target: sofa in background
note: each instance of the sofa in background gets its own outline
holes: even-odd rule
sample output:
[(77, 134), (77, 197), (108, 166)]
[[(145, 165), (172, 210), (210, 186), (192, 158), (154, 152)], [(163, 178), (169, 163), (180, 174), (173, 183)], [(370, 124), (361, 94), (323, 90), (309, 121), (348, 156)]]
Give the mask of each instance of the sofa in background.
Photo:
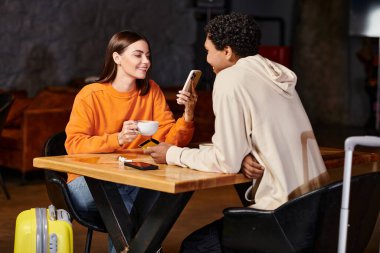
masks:
[(60, 86), (51, 86), (41, 90), (34, 98), (28, 98), (25, 92), (13, 92), (15, 98), (14, 103), (10, 111), (4, 128), (0, 137), (0, 166), (6, 167), (20, 171), (24, 179), (27, 172), (35, 169), (32, 164), (34, 157), (41, 156), (44, 143), (53, 134), (64, 130), (70, 115), (72, 106), (77, 90), (72, 89)]
[[(28, 98), (25, 92), (21, 91), (13, 92), (15, 99), (14, 103), (9, 113), (6, 124), (0, 136), (0, 166), (5, 167), (19, 171), (24, 178), (27, 172), (38, 169), (33, 167), (33, 158), (42, 155), (42, 151), (45, 141), (51, 136), (56, 133), (64, 130), (69, 118), (71, 111), (73, 102), (78, 91), (77, 87), (73, 88), (58, 86), (49, 86), (42, 90), (34, 98)], [(195, 132), (191, 143), (210, 142), (214, 129), (214, 115), (212, 109), (211, 91), (198, 91), (198, 102), (196, 106), (195, 117)], [(176, 95), (179, 88), (170, 88), (168, 89), (163, 89), (168, 103), (176, 119), (182, 115), (184, 108), (176, 103)]]

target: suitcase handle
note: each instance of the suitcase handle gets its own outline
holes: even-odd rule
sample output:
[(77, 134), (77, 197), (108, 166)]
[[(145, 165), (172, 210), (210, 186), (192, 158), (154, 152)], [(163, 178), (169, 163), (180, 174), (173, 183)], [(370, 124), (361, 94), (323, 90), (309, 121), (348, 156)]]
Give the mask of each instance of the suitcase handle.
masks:
[(380, 137), (372, 136), (354, 136), (346, 139), (345, 144), (345, 150), (354, 150), (355, 146), (358, 145), (364, 146), (379, 147), (380, 145)]
[(375, 147), (380, 147), (380, 137), (374, 136), (354, 136), (348, 137), (345, 141), (345, 152), (344, 171), (343, 178), (342, 201), (340, 215), (339, 229), (338, 248), (338, 252), (342, 253), (346, 252), (346, 247), (348, 227), (349, 209), (350, 183), (351, 184), (352, 159), (354, 149), (356, 145)]
[(57, 220), (56, 211), (56, 209), (54, 205), (49, 205), (48, 207), (50, 218), (50, 220), (54, 221)]
[(58, 209), (57, 211), (54, 205), (49, 205), (48, 210), (49, 210), (50, 220), (54, 221), (56, 220), (60, 220), (68, 222), (70, 225), (71, 223), (71, 217), (69, 213), (66, 210), (62, 209)]
[(58, 209), (57, 212), (57, 219), (60, 220), (68, 222), (70, 225), (71, 223), (71, 217), (70, 215), (66, 210), (62, 209)]

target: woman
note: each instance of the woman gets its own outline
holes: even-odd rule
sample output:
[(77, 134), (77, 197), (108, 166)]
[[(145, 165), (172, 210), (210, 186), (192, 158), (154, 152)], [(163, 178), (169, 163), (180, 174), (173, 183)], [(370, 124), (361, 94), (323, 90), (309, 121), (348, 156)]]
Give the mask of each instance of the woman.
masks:
[[(68, 154), (91, 153), (103, 153), (121, 151), (134, 148), (149, 138), (138, 134), (136, 120), (152, 120), (160, 122), (157, 132), (151, 137), (161, 142), (165, 142), (185, 147), (190, 141), (194, 132), (193, 115), (197, 97), (194, 91), (190, 92), (180, 91), (177, 95), (177, 102), (185, 106), (184, 115), (175, 122), (173, 116), (159, 87), (153, 80), (149, 79), (149, 70), (151, 66), (150, 46), (146, 38), (136, 32), (128, 31), (121, 31), (112, 37), (107, 47), (103, 70), (98, 82), (85, 86), (76, 96), (69, 122), (66, 127), (67, 139), (65, 145)], [(78, 175), (68, 174), (68, 186), (75, 205), (79, 211), (83, 213), (96, 212), (96, 207), (94, 201), (83, 177)], [(119, 191), (129, 212), (130, 212), (139, 188), (125, 185), (118, 185)]]

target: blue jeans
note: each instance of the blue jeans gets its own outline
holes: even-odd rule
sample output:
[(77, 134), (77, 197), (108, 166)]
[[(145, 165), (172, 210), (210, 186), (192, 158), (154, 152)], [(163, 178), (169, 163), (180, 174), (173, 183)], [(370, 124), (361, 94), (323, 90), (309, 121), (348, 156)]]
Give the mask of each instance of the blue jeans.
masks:
[[(89, 189), (83, 176), (81, 176), (68, 183), (68, 186), (73, 204), (76, 208), (83, 216), (87, 215), (91, 217), (93, 213), (98, 213), (97, 207)], [(140, 188), (136, 187), (120, 184), (116, 184), (119, 192), (123, 200), (124, 204), (128, 210), (128, 212), (131, 212), (132, 207), (138, 193), (139, 189)], [(116, 252), (109, 237), (108, 252)]]

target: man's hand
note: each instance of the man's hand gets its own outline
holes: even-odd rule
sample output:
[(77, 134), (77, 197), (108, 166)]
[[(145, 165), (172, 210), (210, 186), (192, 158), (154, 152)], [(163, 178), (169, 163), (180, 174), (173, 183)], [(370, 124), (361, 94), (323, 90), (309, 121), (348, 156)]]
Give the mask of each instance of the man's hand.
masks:
[(166, 163), (166, 156), (167, 150), (173, 145), (165, 143), (162, 142), (156, 146), (150, 147), (144, 150), (145, 155), (146, 154), (150, 154), (156, 163)]
[(258, 163), (256, 159), (250, 154), (249, 154), (243, 159), (241, 171), (247, 178), (253, 179), (257, 179), (262, 177), (264, 171), (264, 167)]

